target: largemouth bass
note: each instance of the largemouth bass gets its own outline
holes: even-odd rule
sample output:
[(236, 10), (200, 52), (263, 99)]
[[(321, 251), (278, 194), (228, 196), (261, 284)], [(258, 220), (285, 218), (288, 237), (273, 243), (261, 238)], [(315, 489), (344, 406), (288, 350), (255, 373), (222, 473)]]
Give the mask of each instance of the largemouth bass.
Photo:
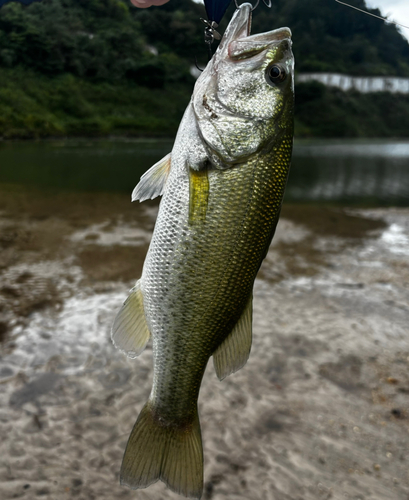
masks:
[(134, 489), (146, 487), (160, 479), (172, 490), (189, 497), (201, 498), (203, 486), (203, 455), (197, 403), (201, 382), (208, 360), (212, 355), (217, 376), (220, 380), (241, 368), (248, 359), (252, 338), (252, 289), (257, 272), (267, 252), (277, 224), (290, 165), (293, 137), (293, 60), (290, 29), (284, 28), (250, 36), (251, 5), (245, 2), (235, 13), (215, 54), (196, 83), (191, 101), (181, 122), (172, 152), (143, 175), (133, 194), (133, 200), (143, 200), (163, 195), (154, 232), (141, 277), (115, 319), (112, 334), (113, 344), (132, 357), (139, 355), (152, 335), (154, 372), (152, 391), (135, 424), (126, 447), (121, 470), (121, 483)]

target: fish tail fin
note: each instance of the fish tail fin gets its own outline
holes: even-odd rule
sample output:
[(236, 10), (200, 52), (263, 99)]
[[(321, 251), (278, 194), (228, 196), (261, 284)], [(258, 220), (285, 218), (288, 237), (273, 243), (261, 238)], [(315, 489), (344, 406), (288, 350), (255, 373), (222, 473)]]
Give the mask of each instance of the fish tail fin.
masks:
[(187, 497), (200, 499), (203, 488), (203, 453), (199, 418), (197, 409), (192, 423), (181, 426), (170, 425), (163, 422), (156, 416), (149, 401), (143, 408), (135, 424), (128, 441), (121, 468), (120, 480), (122, 484), (134, 489), (144, 488), (160, 479), (172, 490)]

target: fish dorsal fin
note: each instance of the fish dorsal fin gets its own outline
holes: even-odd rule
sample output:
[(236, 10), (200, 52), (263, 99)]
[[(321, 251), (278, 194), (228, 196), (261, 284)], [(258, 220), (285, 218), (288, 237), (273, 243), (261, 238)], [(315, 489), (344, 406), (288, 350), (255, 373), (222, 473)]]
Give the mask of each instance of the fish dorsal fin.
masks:
[(208, 203), (209, 191), (208, 169), (206, 167), (199, 171), (189, 168), (189, 223), (192, 224), (205, 221)]
[(134, 358), (138, 356), (145, 348), (150, 336), (150, 332), (146, 321), (143, 303), (143, 296), (140, 287), (140, 281), (138, 281), (121, 308), (114, 321), (111, 332), (111, 338), (113, 343), (118, 349), (129, 357)]
[(213, 361), (217, 376), (221, 381), (230, 374), (235, 372), (242, 368), (246, 363), (250, 353), (252, 341), (252, 296), (250, 296), (240, 318), (229, 335), (216, 350), (213, 354)]
[(170, 171), (171, 163), (171, 153), (169, 153), (147, 171), (143, 174), (139, 182), (132, 192), (132, 201), (138, 200), (141, 202), (149, 199), (153, 199), (163, 194), (164, 188)]

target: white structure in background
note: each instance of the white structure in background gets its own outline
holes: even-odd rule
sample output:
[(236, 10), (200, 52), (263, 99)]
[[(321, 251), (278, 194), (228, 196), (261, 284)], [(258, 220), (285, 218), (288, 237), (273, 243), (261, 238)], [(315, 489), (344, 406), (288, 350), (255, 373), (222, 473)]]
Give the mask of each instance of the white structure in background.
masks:
[(358, 77), (334, 73), (304, 73), (297, 75), (296, 80), (298, 82), (318, 81), (328, 86), (334, 86), (346, 91), (352, 89), (365, 93), (368, 92), (387, 91), (393, 93), (409, 93), (409, 78), (393, 77)]
[(193, 77), (197, 79), (200, 76), (201, 72), (196, 66), (190, 66), (190, 73)]

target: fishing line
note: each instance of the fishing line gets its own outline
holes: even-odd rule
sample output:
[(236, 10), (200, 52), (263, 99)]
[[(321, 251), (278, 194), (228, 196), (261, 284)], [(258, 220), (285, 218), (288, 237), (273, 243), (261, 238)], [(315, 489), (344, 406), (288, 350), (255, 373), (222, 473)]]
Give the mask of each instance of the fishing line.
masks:
[[(200, 20), (205, 24), (204, 35), (204, 40), (207, 46), (208, 56), (208, 62), (212, 59), (213, 55), (212, 48), (212, 43), (216, 40), (221, 40), (222, 36), (217, 30), (220, 21), (224, 15), (227, 8), (232, 0), (204, 0), (205, 7), (208, 19), (200, 18)], [(262, 0), (265, 5), (270, 9), (272, 5), (271, 0)], [(256, 0), (251, 10), (253, 11), (258, 7), (260, 0)], [(198, 65), (196, 56), (195, 58), (195, 67), (201, 72), (203, 71)], [(237, 9), (240, 7), (237, 0), (233, 0)]]
[(388, 23), (391, 23), (404, 28), (409, 29), (409, 27), (399, 23), (392, 20), (390, 20), (361, 9), (352, 5), (346, 3), (339, 0), (335, 0), (335, 2), (359, 11), (363, 13), (379, 19), (384, 21)]

